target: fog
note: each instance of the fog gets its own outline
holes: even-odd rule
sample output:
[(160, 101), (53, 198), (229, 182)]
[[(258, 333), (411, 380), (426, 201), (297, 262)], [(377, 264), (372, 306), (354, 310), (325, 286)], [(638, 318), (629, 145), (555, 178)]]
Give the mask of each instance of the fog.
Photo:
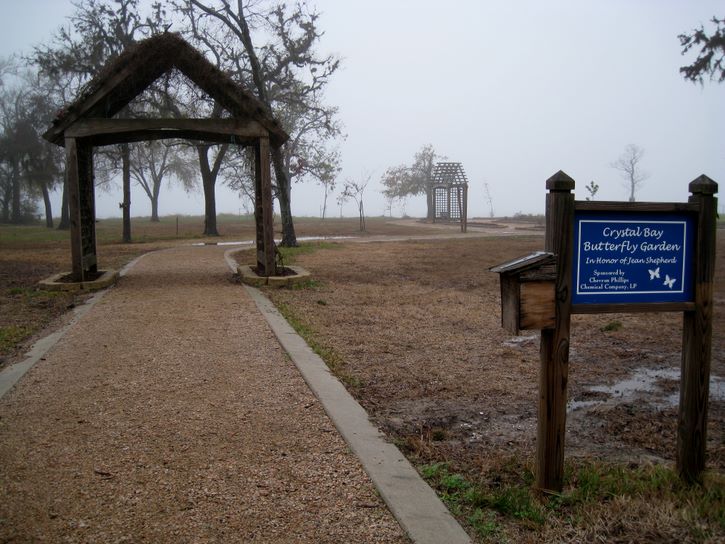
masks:
[[(725, 85), (709, 82), (701, 86), (684, 81), (677, 68), (694, 60), (695, 54), (683, 57), (677, 35), (706, 23), (714, 15), (722, 16), (722, 2), (704, 0), (696, 2), (643, 0), (515, 2), (462, 0), (446, 3), (415, 0), (349, 2), (317, 0), (321, 26), (325, 33), (318, 50), (339, 55), (344, 62), (326, 92), (326, 103), (337, 106), (346, 137), (338, 143), (343, 159), (338, 183), (370, 173), (373, 178), (364, 196), (367, 214), (383, 215), (386, 204), (380, 193), (379, 178), (388, 167), (412, 162), (414, 153), (427, 143), (451, 161), (462, 162), (470, 183), (469, 216), (487, 216), (489, 212), (483, 185), (488, 183), (496, 215), (543, 212), (546, 179), (561, 168), (577, 181), (577, 197), (585, 197), (584, 186), (593, 180), (600, 185), (597, 200), (626, 200), (628, 192), (618, 172), (610, 166), (631, 142), (645, 149), (642, 167), (650, 175), (637, 195), (637, 200), (678, 201), (687, 199), (687, 183), (703, 173), (721, 183), (725, 182)], [(4, 18), (0, 22), (0, 56), (31, 49), (32, 45), (47, 39), (73, 8), (69, 0), (31, 0), (23, 3), (3, 1)], [(159, 214), (203, 214), (202, 192), (186, 194), (181, 189), (162, 188)], [(293, 212), (297, 215), (318, 216), (322, 201), (322, 189), (310, 182), (293, 186)], [(119, 185), (96, 196), (98, 217), (120, 216), (121, 190)], [(240, 213), (244, 208), (237, 194), (223, 187), (218, 187), (218, 212)], [(137, 187), (132, 195), (132, 215), (150, 215), (149, 200)], [(405, 209), (410, 216), (425, 214), (425, 198), (411, 198)], [(340, 214), (332, 198), (328, 214)], [(356, 212), (352, 203), (342, 210), (347, 216)]]

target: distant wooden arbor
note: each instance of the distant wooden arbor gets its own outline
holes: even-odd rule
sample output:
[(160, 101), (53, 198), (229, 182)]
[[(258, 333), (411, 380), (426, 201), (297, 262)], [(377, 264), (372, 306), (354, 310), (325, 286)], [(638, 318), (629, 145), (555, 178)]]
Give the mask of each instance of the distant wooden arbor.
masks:
[[(74, 102), (59, 113), (43, 136), (46, 140), (66, 148), (66, 172), (69, 196), (71, 249), (73, 281), (84, 281), (94, 278), (98, 272), (96, 252), (93, 149), (97, 146), (163, 139), (184, 139), (216, 143), (231, 143), (243, 146), (253, 146), (255, 151), (255, 209), (258, 275), (269, 276), (277, 273), (273, 232), (273, 209), (270, 164), (270, 146), (279, 147), (289, 138), (264, 104), (220, 70), (177, 34), (164, 33), (137, 43), (108, 64), (84, 89)], [(122, 109), (160, 77), (176, 68), (227, 111), (230, 117), (205, 119), (189, 118), (114, 118)]]
[(461, 232), (467, 232), (467, 208), (468, 186), (466, 175), (460, 162), (437, 162), (432, 171), (433, 210), (433, 222), (459, 222), (461, 226)]

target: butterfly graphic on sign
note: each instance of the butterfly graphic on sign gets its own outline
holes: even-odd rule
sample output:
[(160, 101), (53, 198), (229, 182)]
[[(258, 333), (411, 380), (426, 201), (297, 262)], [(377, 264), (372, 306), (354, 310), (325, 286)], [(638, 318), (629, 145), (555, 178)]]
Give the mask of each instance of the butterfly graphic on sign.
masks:
[(669, 275), (666, 274), (665, 280), (663, 283), (663, 284), (671, 289), (673, 288), (675, 281), (676, 283), (676, 278), (670, 278)]
[(648, 271), (650, 275), (650, 280), (659, 279), (660, 277), (660, 267), (658, 267), (654, 270), (648, 269)]

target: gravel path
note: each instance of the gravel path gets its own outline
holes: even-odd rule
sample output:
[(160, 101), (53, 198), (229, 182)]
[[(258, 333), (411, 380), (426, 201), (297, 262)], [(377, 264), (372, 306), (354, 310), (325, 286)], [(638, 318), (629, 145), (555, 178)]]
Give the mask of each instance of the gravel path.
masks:
[(245, 291), (233, 283), (219, 247), (185, 248), (147, 255), (75, 325), (51, 351), (0, 402), (0, 542), (408, 542), (403, 533), (374, 490), (371, 482), (280, 347)]

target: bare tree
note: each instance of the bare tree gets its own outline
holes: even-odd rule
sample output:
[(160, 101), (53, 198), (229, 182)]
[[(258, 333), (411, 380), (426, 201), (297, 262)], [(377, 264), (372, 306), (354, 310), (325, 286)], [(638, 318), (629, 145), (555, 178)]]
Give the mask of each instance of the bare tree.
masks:
[(193, 185), (193, 173), (190, 162), (181, 155), (182, 148), (167, 142), (154, 141), (133, 145), (132, 150), (130, 168), (130, 174), (147, 195), (151, 203), (151, 222), (159, 222), (159, 196), (163, 181), (170, 176), (174, 176), (182, 182), (185, 189), (189, 190)]
[[(161, 2), (153, 2), (148, 16), (144, 17), (139, 10), (139, 0), (79, 0), (75, 5), (76, 10), (70, 18), (70, 25), (59, 27), (50, 42), (35, 48), (28, 61), (37, 67), (41, 77), (48, 81), (51, 91), (50, 95), (58, 110), (65, 106), (75, 98), (86, 83), (99, 72), (106, 62), (115, 57), (136, 41), (162, 31), (166, 23), (166, 14)], [(124, 219), (124, 241), (130, 241), (130, 185), (128, 146), (121, 145), (116, 148), (111, 146), (98, 153), (99, 158), (107, 163), (96, 169), (96, 183), (109, 180), (102, 172), (111, 170), (113, 165), (122, 164), (124, 201), (121, 205)], [(67, 188), (64, 182), (61, 220), (58, 228), (69, 228)]]
[(495, 217), (492, 197), (490, 191), (489, 184), (484, 182), (484, 192), (485, 200), (489, 208), (489, 217), (491, 218)]
[(358, 181), (352, 180), (350, 179), (346, 180), (341, 194), (338, 198), (338, 200), (341, 204), (350, 199), (351, 199), (356, 203), (359, 214), (359, 228), (362, 233), (366, 230), (365, 219), (364, 204), (363, 199), (365, 190), (372, 177), (372, 173), (363, 173)]
[(336, 150), (328, 153), (325, 149), (319, 149), (319, 155), (314, 162), (314, 167), (308, 170), (309, 174), (322, 186), (323, 190), (322, 219), (324, 220), (327, 215), (327, 207), (329, 195), (334, 191), (340, 169), (339, 164), (339, 154)]
[(0, 200), (2, 204), (2, 221), (17, 224), (22, 222), (24, 214), (22, 182), (22, 146), (19, 132), (22, 127), (23, 109), (23, 89), (17, 87), (11, 88), (4, 87), (0, 97)]
[(393, 206), (395, 199), (394, 197), (386, 196), (385, 201), (385, 208), (384, 215), (386, 215), (391, 218), (393, 217), (392, 212)]
[[(52, 229), (53, 223), (50, 196), (50, 192), (58, 181), (62, 180), (62, 154), (39, 135), (47, 128), (47, 120), (52, 116), (53, 106), (49, 101), (46, 90), (38, 81), (35, 73), (18, 69), (6, 64), (0, 67), (0, 207), (3, 221), (18, 223), (35, 220), (36, 199), (42, 198), (45, 210), (46, 226)], [(9, 81), (3, 81), (2, 73), (9, 74), (11, 69), (14, 75)]]
[(634, 144), (628, 144), (623, 153), (618, 159), (610, 164), (611, 167), (620, 171), (620, 175), (625, 181), (625, 185), (628, 189), (630, 194), (629, 201), (634, 203), (635, 199), (635, 194), (637, 190), (650, 175), (642, 170), (640, 164), (644, 154), (644, 149)]
[[(282, 148), (273, 148), (271, 154), (276, 182), (276, 195), (279, 202), (282, 222), (282, 245), (295, 246), (296, 240), (291, 209), (291, 185), (293, 178), (290, 167), (298, 162), (295, 157), (303, 157), (305, 164), (311, 164), (310, 156), (305, 156), (302, 143), (308, 142), (319, 149), (319, 140), (325, 140), (339, 134), (334, 118), (336, 110), (321, 105), (322, 93), (330, 78), (339, 66), (339, 60), (333, 56), (321, 56), (316, 53), (315, 46), (323, 34), (318, 27), (318, 14), (303, 2), (270, 4), (269, 8), (258, 2), (219, 0), (174, 0), (175, 8), (190, 22), (190, 35), (196, 43), (208, 50), (219, 66), (243, 84), (254, 89), (259, 100), (278, 117), (291, 138)], [(300, 170), (297, 175), (304, 175), (304, 170)]]

